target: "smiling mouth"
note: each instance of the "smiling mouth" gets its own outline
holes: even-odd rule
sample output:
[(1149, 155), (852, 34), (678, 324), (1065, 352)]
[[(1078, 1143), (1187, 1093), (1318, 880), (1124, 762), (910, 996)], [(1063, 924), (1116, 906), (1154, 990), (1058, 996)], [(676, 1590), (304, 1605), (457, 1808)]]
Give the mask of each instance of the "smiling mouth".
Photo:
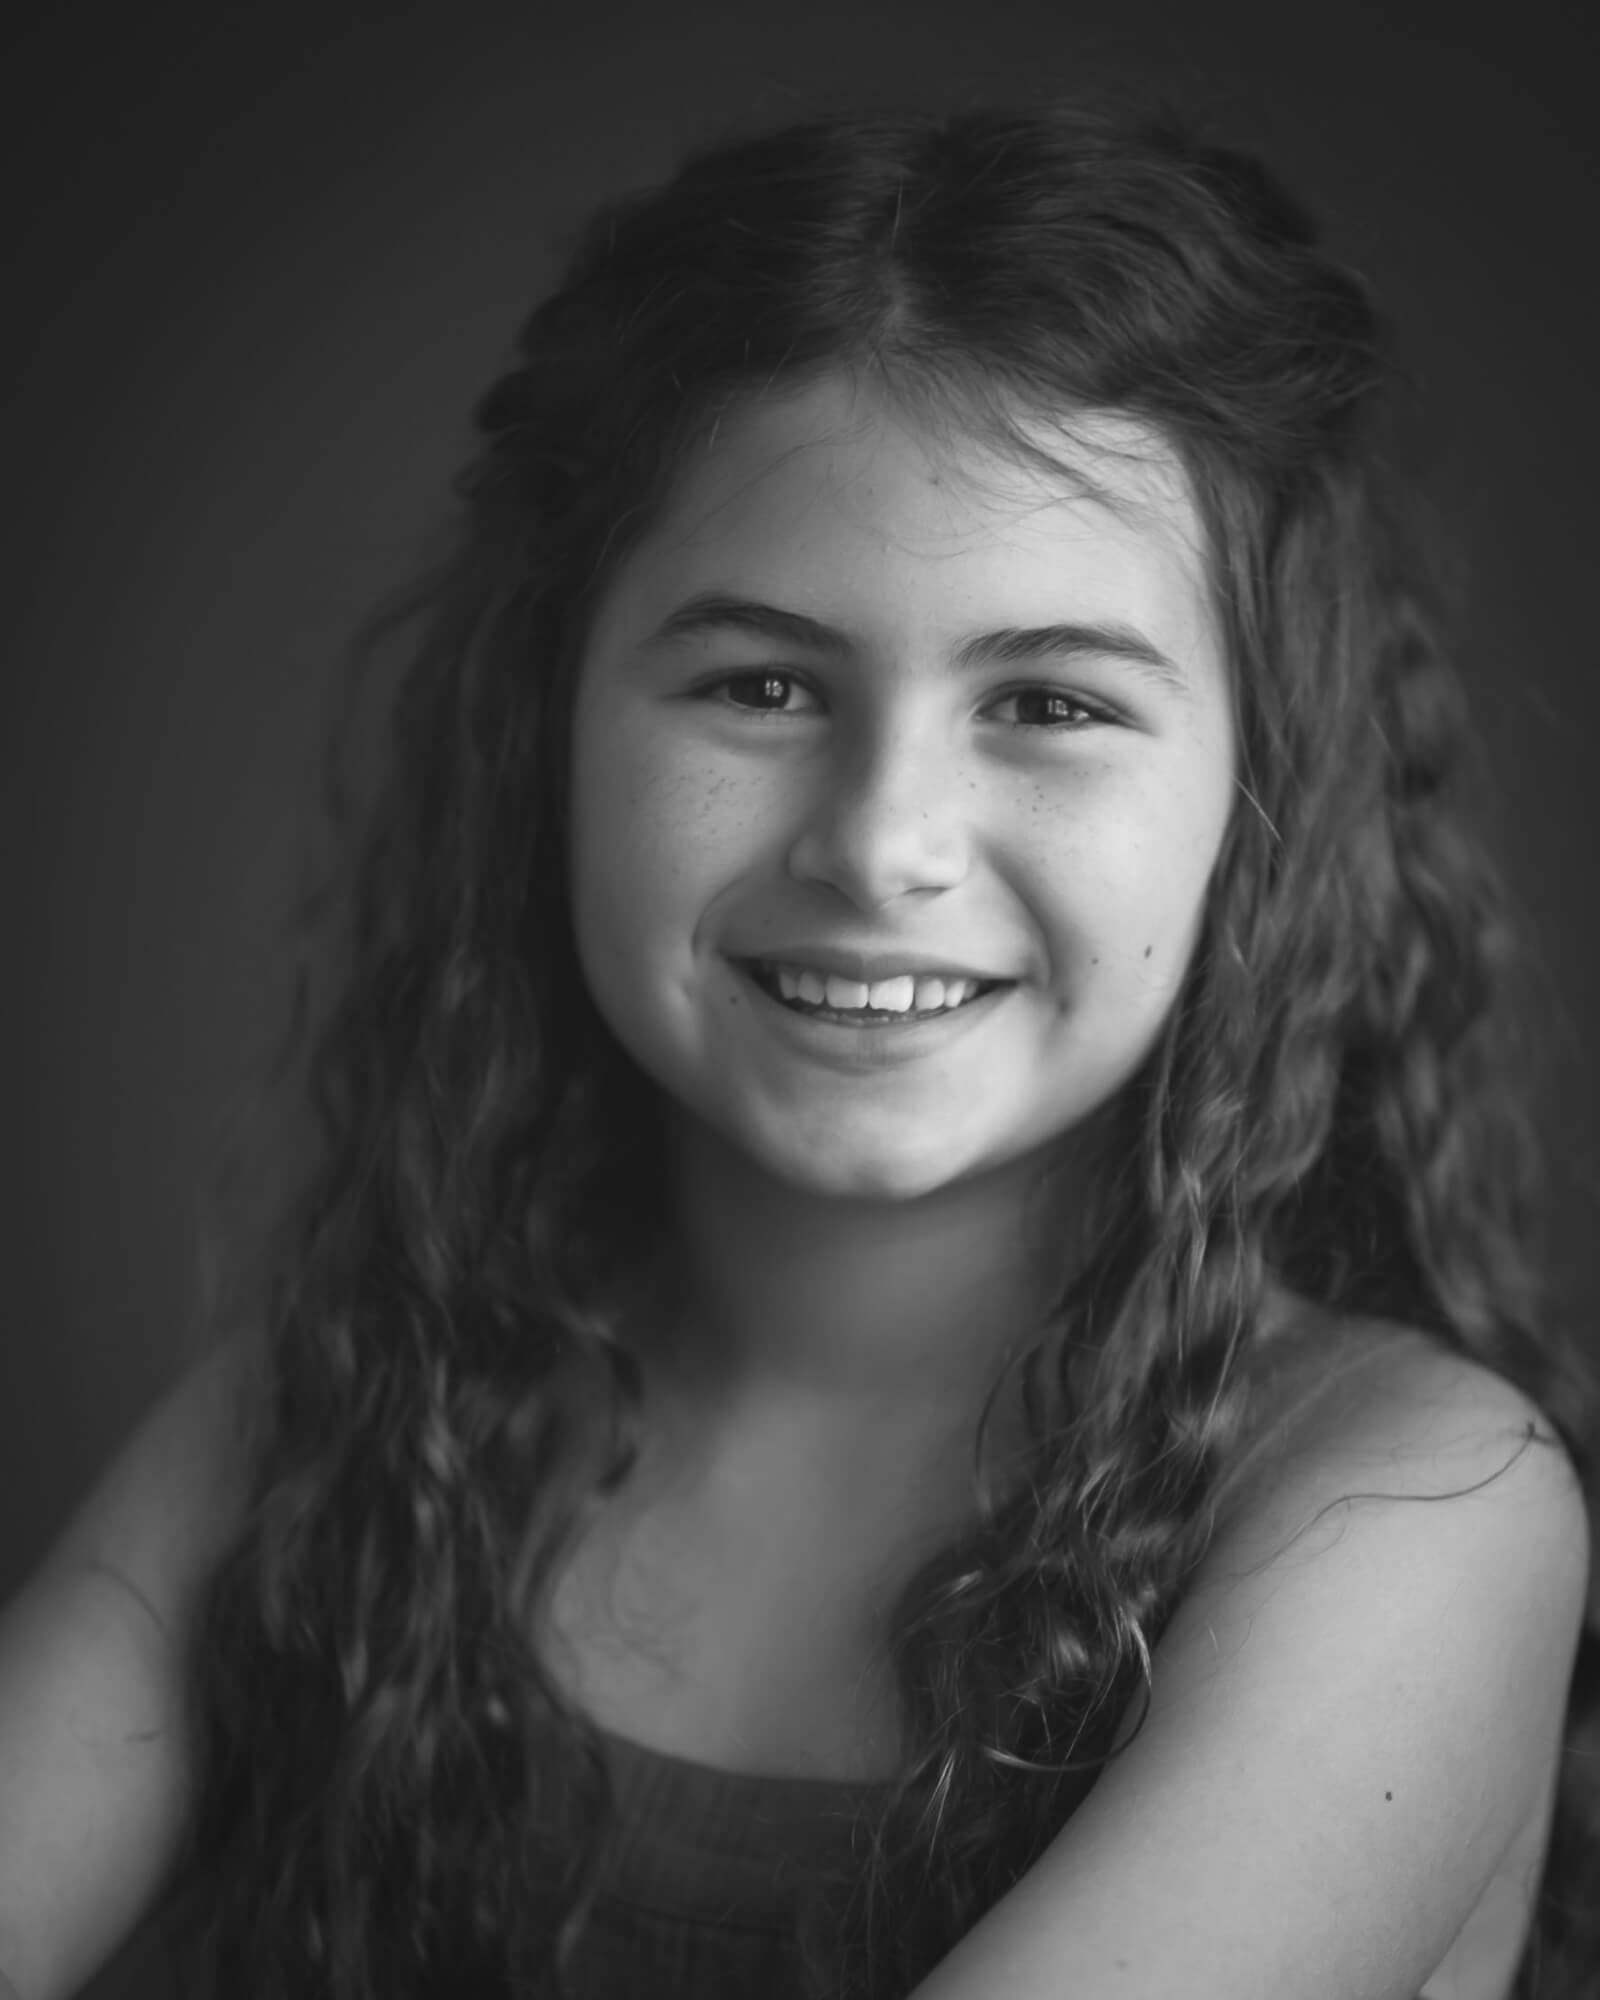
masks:
[[(909, 1005), (882, 1007), (831, 1004), (829, 997), (814, 999), (797, 992), (782, 990), (794, 981), (782, 980), (776, 965), (760, 960), (741, 960), (740, 967), (772, 1000), (788, 1011), (823, 1022), (858, 1027), (902, 1027), (935, 1021), (963, 1011), (988, 995), (1016, 983), (1006, 980), (930, 982), (942, 990), (936, 995), (928, 991), (930, 981), (885, 982), (903, 988), (896, 997), (904, 998), (904, 984), (913, 987)], [(834, 995), (840, 982), (834, 982)]]

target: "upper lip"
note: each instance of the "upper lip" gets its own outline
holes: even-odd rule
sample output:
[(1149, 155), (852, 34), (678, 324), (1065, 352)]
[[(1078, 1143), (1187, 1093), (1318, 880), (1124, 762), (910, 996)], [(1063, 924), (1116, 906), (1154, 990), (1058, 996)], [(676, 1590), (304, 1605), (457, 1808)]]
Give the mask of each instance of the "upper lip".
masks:
[(979, 981), (992, 981), (1001, 977), (965, 964), (957, 958), (932, 956), (907, 949), (866, 952), (821, 945), (779, 946), (748, 956), (761, 962), (784, 965), (848, 979), (868, 986), (905, 974), (934, 977), (961, 977)]

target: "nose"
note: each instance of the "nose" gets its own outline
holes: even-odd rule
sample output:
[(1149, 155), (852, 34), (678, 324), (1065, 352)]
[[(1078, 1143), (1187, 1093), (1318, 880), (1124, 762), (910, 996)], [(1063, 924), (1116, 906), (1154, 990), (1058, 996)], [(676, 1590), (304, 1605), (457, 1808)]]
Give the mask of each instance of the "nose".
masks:
[(912, 892), (947, 890), (963, 881), (969, 865), (969, 834), (956, 804), (956, 775), (935, 747), (916, 731), (903, 731), (860, 746), (847, 760), (827, 767), (789, 856), (789, 871), (796, 880), (829, 884), (862, 911), (875, 911)]

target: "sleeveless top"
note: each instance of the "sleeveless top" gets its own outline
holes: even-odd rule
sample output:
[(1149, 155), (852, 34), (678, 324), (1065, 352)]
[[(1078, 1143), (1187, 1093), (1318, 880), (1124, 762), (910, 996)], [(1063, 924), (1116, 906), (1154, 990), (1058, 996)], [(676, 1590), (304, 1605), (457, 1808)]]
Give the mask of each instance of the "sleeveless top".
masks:
[(862, 1813), (888, 1787), (869, 1782), (740, 1774), (688, 1761), (601, 1731), (617, 1805), (613, 1834), (601, 1867), (595, 1903), (574, 1957), (573, 2000), (745, 2000), (799, 2000), (799, 1970), (793, 1931), (795, 1902), (809, 1876), (852, 1857)]
[[(595, 1899), (568, 1976), (575, 2000), (799, 2000), (798, 1954), (793, 1932), (795, 1902), (807, 1876), (850, 1857), (862, 1809), (888, 1787), (876, 1783), (737, 1774), (669, 1755), (602, 1731), (616, 1808)], [(81, 1991), (77, 2000), (176, 2000), (175, 1976), (198, 1917), (189, 1887), (176, 1885), (117, 1954)]]
[[(571, 1962), (572, 2000), (801, 2000), (799, 1957), (794, 1935), (795, 1904), (808, 1877), (853, 1855), (862, 1812), (888, 1788), (872, 1782), (737, 1774), (652, 1749), (601, 1729), (616, 1807), (593, 1906)], [(180, 1889), (159, 1905), (120, 1954), (82, 1990), (77, 2000), (174, 2000), (171, 1960), (193, 1918)], [(1277, 1424), (1267, 1423), (1236, 1462), (1234, 1473), (1272, 1443)], [(1333, 1369), (1324, 1391), (1343, 1373)]]

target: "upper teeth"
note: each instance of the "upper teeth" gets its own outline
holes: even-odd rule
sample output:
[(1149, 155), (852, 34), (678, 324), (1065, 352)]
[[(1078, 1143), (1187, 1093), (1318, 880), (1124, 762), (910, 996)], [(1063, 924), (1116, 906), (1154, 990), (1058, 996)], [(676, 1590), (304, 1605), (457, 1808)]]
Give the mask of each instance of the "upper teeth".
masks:
[(979, 981), (962, 977), (945, 978), (904, 974), (870, 984), (781, 964), (769, 968), (776, 976), (781, 996), (841, 1010), (869, 1009), (899, 1013), (942, 1009), (962, 1005), (977, 989)]

